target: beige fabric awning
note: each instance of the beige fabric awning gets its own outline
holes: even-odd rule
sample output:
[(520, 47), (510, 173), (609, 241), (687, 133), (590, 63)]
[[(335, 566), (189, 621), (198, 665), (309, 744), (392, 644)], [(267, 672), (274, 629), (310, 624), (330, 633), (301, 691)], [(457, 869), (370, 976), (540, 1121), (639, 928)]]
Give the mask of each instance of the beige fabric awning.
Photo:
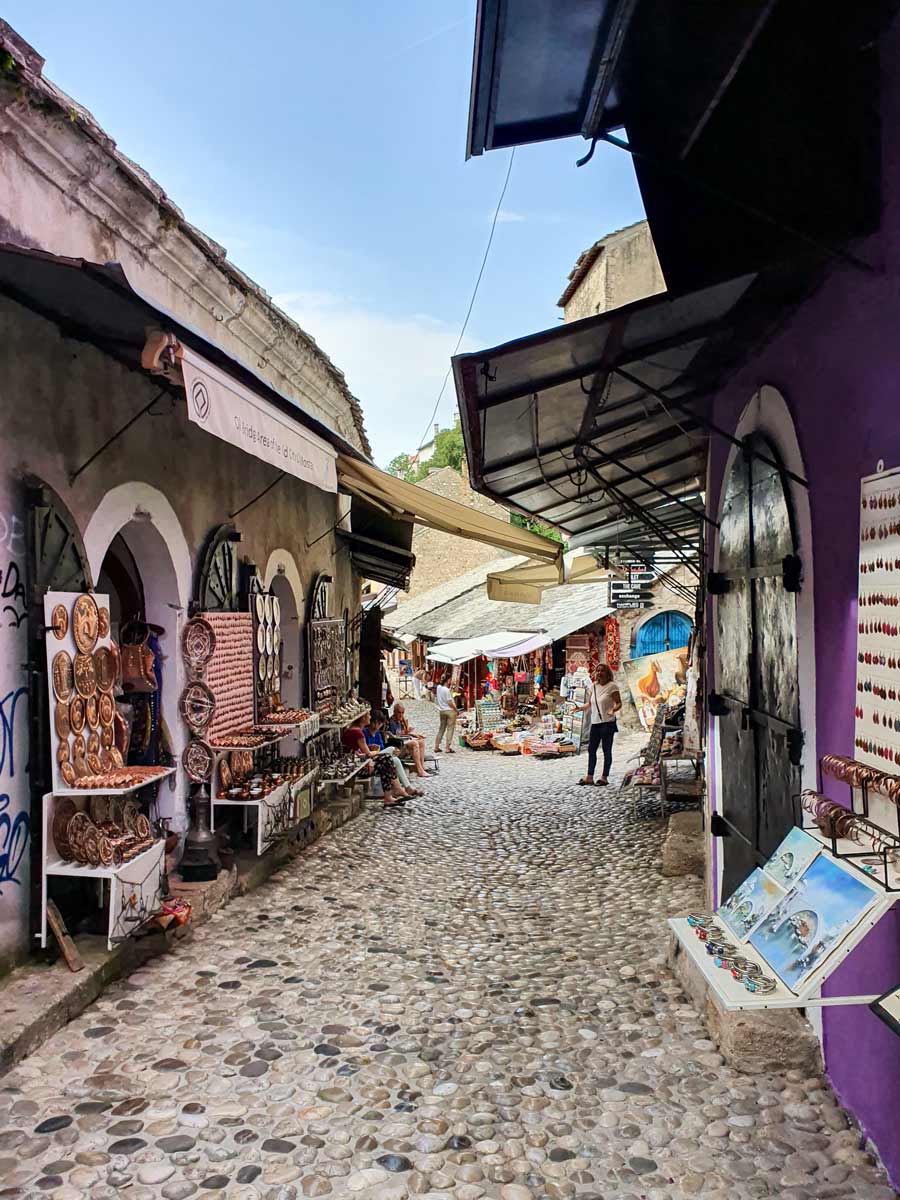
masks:
[(561, 560), (556, 564), (541, 562), (529, 562), (502, 572), (488, 573), (486, 581), (487, 597), (492, 600), (522, 603), (540, 604), (544, 589), (564, 584), (591, 583), (605, 582), (611, 574), (607, 568), (598, 567), (596, 560), (591, 555), (578, 555), (565, 564)]
[(562, 548), (560, 544), (508, 522), (479, 512), (475, 509), (432, 493), (389, 474), (368, 463), (339, 454), (337, 462), (340, 488), (395, 516), (432, 528), (537, 559), (544, 563), (555, 564), (562, 562)]

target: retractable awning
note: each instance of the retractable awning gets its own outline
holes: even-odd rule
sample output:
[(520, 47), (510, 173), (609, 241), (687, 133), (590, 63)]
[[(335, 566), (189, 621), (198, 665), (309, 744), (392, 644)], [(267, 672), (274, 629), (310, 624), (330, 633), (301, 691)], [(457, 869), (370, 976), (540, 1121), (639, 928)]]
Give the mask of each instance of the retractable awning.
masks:
[(797, 282), (769, 271), (764, 275), (745, 275), (677, 298), (665, 294), (482, 351), (455, 357), (453, 367), (471, 480), (475, 489), (507, 507), (552, 524), (607, 561), (644, 560), (664, 551), (697, 567), (703, 525), (714, 524), (705, 514), (704, 495), (708, 435), (719, 431), (710, 418), (709, 400), (734, 366), (751, 352), (783, 313), (788, 298), (797, 293)]
[(610, 569), (599, 566), (595, 558), (589, 555), (579, 555), (566, 562), (562, 579), (558, 569), (551, 564), (530, 562), (503, 571), (487, 573), (486, 590), (489, 599), (507, 602), (540, 604), (544, 590), (562, 584), (581, 584), (605, 582), (610, 576)]
[(492, 634), (452, 640), (436, 644), (429, 649), (426, 657), (434, 661), (454, 665), (482, 656), (490, 658), (502, 658), (515, 657), (549, 645), (552, 639), (545, 633), (534, 633), (507, 631), (502, 631)]
[(340, 487), (346, 492), (363, 500), (388, 515), (541, 560), (555, 563), (561, 559), (562, 549), (559, 543), (451, 500), (434, 494), (389, 474), (366, 462), (339, 455), (337, 464)]

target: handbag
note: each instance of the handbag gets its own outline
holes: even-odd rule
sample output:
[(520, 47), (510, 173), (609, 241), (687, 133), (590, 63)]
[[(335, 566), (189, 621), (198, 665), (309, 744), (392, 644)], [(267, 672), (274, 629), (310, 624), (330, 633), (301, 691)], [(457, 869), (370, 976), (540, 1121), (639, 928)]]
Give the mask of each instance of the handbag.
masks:
[(138, 641), (120, 646), (122, 688), (124, 693), (152, 693), (158, 691), (158, 681), (156, 676), (154, 655), (148, 643), (151, 631), (143, 625), (143, 637)]

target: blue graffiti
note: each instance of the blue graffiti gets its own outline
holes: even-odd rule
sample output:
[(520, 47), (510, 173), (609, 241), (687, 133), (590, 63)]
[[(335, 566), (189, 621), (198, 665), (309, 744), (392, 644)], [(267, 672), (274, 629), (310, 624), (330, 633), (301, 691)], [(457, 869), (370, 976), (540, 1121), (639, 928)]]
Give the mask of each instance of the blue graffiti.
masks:
[[(30, 835), (30, 819), (27, 811), (21, 811), (12, 819), (9, 813), (10, 799), (8, 793), (1, 793), (0, 798), (0, 895), (4, 894), (1, 885), (9, 883), (21, 885), (20, 869), (24, 859)], [(8, 774), (11, 779), (15, 777), (15, 731), (19, 702), (28, 692), (24, 686), (7, 693), (0, 702), (0, 774)]]

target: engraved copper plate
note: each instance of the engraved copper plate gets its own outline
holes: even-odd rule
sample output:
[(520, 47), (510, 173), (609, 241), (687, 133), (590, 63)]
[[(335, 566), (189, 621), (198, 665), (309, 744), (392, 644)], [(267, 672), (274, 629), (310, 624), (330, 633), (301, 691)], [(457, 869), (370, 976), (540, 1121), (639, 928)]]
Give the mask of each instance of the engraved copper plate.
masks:
[(104, 726), (111, 726), (115, 716), (115, 706), (112, 697), (109, 693), (103, 692), (99, 695), (98, 706), (98, 712), (100, 723)]
[(86, 743), (83, 734), (77, 732), (73, 738), (72, 747), (72, 754), (73, 760), (84, 759), (86, 752)]
[(183, 754), (182, 760), (184, 768), (190, 779), (195, 782), (204, 782), (210, 778), (212, 771), (214, 758), (210, 747), (200, 739), (195, 738), (190, 741)]
[(65, 861), (71, 861), (74, 856), (67, 836), (68, 824), (77, 811), (73, 800), (65, 797), (55, 799), (52, 829), (53, 839), (60, 857)]
[(98, 611), (98, 629), (99, 637), (106, 638), (110, 632), (110, 617), (109, 610), (105, 607), (100, 607)]
[(113, 744), (113, 728), (111, 724), (102, 724), (100, 731), (100, 741), (101, 747), (105, 750), (109, 750)]
[(92, 796), (89, 800), (89, 809), (91, 818), (95, 823), (99, 824), (111, 819), (109, 797), (102, 796)]
[(51, 618), (51, 627), (55, 637), (59, 640), (63, 640), (68, 632), (69, 622), (67, 608), (62, 604), (58, 604), (53, 607)]
[(65, 702), (71, 699), (74, 689), (74, 674), (72, 660), (69, 654), (65, 651), (59, 651), (52, 660), (51, 669), (52, 684), (55, 695), (60, 700)]
[(73, 664), (75, 687), (79, 694), (86, 699), (93, 695), (97, 690), (97, 678), (95, 664), (92, 653), (76, 654)]
[(102, 774), (102, 762), (97, 754), (88, 752), (86, 756), (87, 765), (91, 774), (97, 775)]
[(104, 773), (112, 770), (116, 768), (116, 764), (112, 756), (112, 751), (106, 748), (102, 748), (100, 754), (100, 758)]
[(83, 844), (84, 853), (87, 861), (92, 867), (96, 867), (100, 865), (100, 853), (99, 846), (100, 836), (95, 826), (89, 826), (84, 835)]
[(100, 735), (95, 731), (90, 733), (87, 743), (87, 755), (99, 755), (101, 747)]
[(72, 612), (72, 634), (77, 648), (83, 655), (92, 653), (96, 645), (99, 634), (99, 612), (96, 602), (90, 594), (82, 594), (76, 599)]
[(68, 739), (58, 741), (56, 753), (56, 758), (58, 763), (69, 762), (70, 754)]
[(68, 705), (62, 702), (58, 702), (55, 707), (54, 714), (54, 725), (57, 736), (61, 740), (66, 740), (70, 734), (69, 713)]
[(102, 834), (99, 837), (99, 850), (100, 864), (105, 867), (110, 867), (113, 863), (113, 849), (109, 839), (106, 835)]
[(99, 725), (99, 706), (96, 693), (88, 698), (85, 705), (86, 720), (88, 727), (92, 730), (96, 730)]
[(85, 723), (85, 701), (79, 696), (75, 696), (69, 704), (69, 721), (72, 731), (77, 734), (83, 730)]
[(102, 645), (94, 652), (94, 663), (98, 687), (105, 692), (111, 692), (114, 686), (117, 672), (117, 660), (112, 650)]
[(73, 764), (70, 762), (64, 762), (60, 764), (60, 774), (67, 786), (72, 787), (77, 777)]
[(124, 759), (120, 750), (115, 746), (110, 749), (109, 753), (115, 769), (119, 769), (124, 767)]
[(122, 826), (128, 832), (133, 834), (136, 833), (136, 823), (140, 810), (138, 804), (132, 799), (127, 799), (122, 807)]
[(233, 784), (233, 778), (230, 769), (226, 760), (222, 759), (219, 764), (218, 771), (219, 781), (220, 787), (226, 790), (231, 788)]
[(190, 669), (198, 671), (202, 670), (213, 655), (216, 643), (215, 633), (211, 625), (202, 618), (194, 618), (185, 625), (182, 634), (182, 650), (185, 663)]
[(196, 681), (189, 684), (182, 693), (180, 704), (180, 709), (183, 719), (193, 732), (199, 734), (208, 726), (214, 715), (216, 706), (213, 694), (204, 683)]
[(137, 836), (144, 840), (151, 838), (152, 832), (149, 820), (144, 813), (138, 813), (135, 822), (135, 831)]
[(73, 766), (76, 779), (83, 778), (89, 774), (90, 774), (85, 757), (79, 757), (74, 760)]

